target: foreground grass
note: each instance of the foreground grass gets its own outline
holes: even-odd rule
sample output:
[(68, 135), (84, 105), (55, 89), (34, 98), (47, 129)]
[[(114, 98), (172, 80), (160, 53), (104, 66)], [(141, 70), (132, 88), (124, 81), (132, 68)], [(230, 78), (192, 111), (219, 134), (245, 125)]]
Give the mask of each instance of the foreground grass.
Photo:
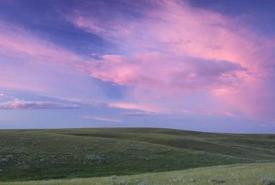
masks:
[(188, 169), (198, 167), (243, 163), (268, 162), (275, 162), (275, 135), (243, 135), (215, 134), (184, 131), (165, 129), (63, 129), (59, 130), (0, 130), (0, 181), (37, 180), (85, 177), (92, 177), (116, 175), (125, 175)]
[(1, 183), (1, 185), (215, 185), (219, 184), (226, 185), (275, 185), (275, 164), (268, 163), (270, 164), (257, 164), (235, 165), (224, 166), (208, 167), (188, 170), (156, 173), (151, 173), (139, 175), (125, 176), (118, 176), (95, 178), (86, 178), (81, 179), (61, 180), (38, 181), (20, 182), (10, 182)]

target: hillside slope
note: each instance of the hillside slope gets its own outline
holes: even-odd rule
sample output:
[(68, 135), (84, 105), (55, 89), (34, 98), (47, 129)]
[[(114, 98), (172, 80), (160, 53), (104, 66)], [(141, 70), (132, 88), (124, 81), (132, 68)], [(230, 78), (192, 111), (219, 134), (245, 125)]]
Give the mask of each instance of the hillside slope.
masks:
[(255, 164), (237, 165), (221, 166), (209, 167), (187, 170), (156, 173), (150, 173), (138, 175), (126, 176), (119, 176), (87, 178), (78, 179), (62, 180), (38, 181), (18, 182), (14, 182), (0, 183), (3, 185), (169, 185), (216, 185), (220, 184), (225, 185), (271, 185), (275, 184), (275, 163), (271, 163), (267, 164)]
[(58, 178), (90, 177), (114, 175), (125, 175), (150, 172), (156, 172), (172, 170), (179, 170), (198, 167), (227, 164), (261, 162), (271, 162), (275, 161), (275, 135), (245, 135), (215, 134), (165, 129), (144, 129), (72, 129), (50, 130), (0, 130), (0, 180), (4, 181), (15, 180), (49, 179)]

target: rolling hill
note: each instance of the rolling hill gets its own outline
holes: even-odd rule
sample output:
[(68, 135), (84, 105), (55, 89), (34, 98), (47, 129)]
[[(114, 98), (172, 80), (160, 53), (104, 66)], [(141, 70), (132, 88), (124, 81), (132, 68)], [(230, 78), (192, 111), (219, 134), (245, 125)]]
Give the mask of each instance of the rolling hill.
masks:
[(3, 185), (220, 185), (275, 185), (275, 163), (265, 164), (258, 163), (260, 164), (249, 164), (220, 166), (199, 168), (187, 170), (166, 172), (154, 173), (148, 173), (139, 175), (123, 176), (98, 177), (90, 178), (82, 178), (62, 180), (51, 180), (16, 182), (9, 182), (1, 184)]
[(0, 181), (15, 181), (66, 178), (93, 177), (119, 175), (129, 175), (153, 172), (161, 172), (173, 170), (181, 170), (193, 168), (220, 165), (246, 163), (268, 163), (275, 162), (275, 135), (237, 134), (221, 134), (174, 130), (170, 129), (138, 128), (118, 128), (86, 129), (64, 129), (42, 130), (4, 130), (0, 131)]

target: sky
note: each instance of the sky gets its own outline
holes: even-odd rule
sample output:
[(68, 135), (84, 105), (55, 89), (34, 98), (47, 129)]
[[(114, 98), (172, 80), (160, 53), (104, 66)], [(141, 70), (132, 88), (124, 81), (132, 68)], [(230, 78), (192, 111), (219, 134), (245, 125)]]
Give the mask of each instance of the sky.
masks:
[(138, 0), (0, 0), (0, 129), (15, 128), (64, 128), (87, 127), (156, 127), (215, 132), (254, 133), (275, 133), (275, 1), (269, 0)]

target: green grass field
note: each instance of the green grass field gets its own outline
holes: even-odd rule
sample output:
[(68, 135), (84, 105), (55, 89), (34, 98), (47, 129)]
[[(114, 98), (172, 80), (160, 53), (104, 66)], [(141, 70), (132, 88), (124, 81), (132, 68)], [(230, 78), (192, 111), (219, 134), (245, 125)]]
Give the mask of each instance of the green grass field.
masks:
[(275, 185), (275, 163), (270, 163), (268, 164), (257, 164), (235, 165), (221, 166), (200, 168), (188, 170), (156, 173), (149, 173), (140, 175), (124, 176), (119, 176), (87, 178), (78, 179), (62, 180), (37, 181), (17, 182), (10, 182), (0, 184), (2, 185), (220, 185)]
[[(57, 179), (67, 179), (87, 177), (94, 177), (120, 175), (130, 175), (157, 172), (164, 172), (174, 170), (182, 170), (194, 168), (221, 165), (247, 163), (270, 163), (275, 162), (275, 135), (259, 135), (219, 134), (183, 131), (168, 129), (152, 129), (144, 128), (134, 129), (109, 129), (71, 129), (49, 130), (4, 130), (0, 131), (0, 181), (4, 182), (34, 180)], [(270, 168), (275, 167), (270, 164)]]

